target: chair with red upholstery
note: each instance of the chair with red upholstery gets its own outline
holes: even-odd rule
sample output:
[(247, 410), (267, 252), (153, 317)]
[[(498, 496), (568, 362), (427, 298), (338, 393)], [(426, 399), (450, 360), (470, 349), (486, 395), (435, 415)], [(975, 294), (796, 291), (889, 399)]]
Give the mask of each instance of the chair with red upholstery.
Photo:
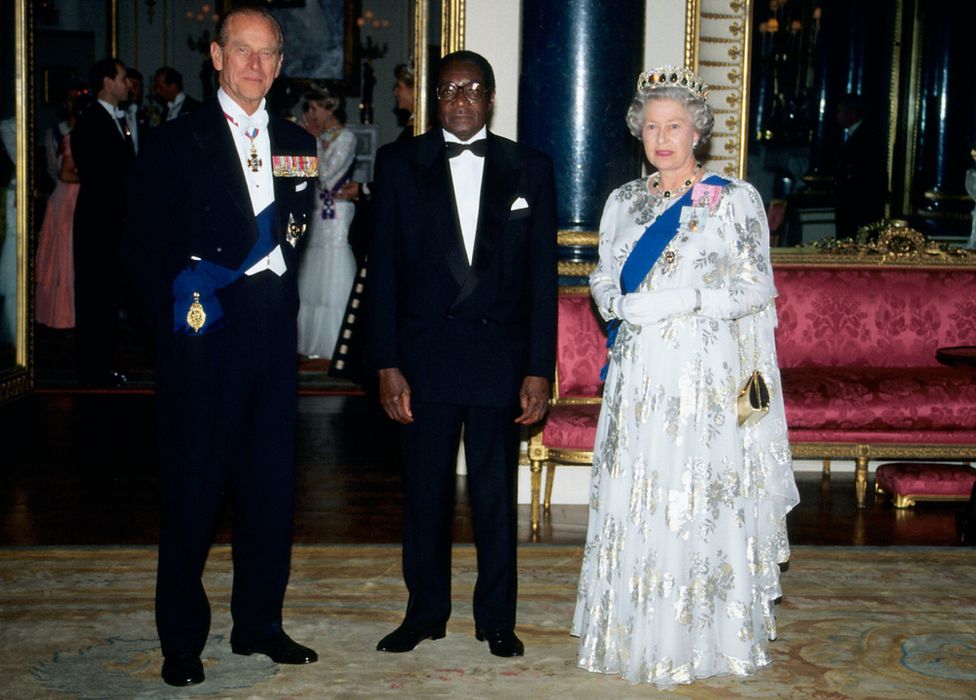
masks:
[(607, 359), (606, 338), (603, 325), (593, 307), (587, 287), (564, 287), (559, 289), (556, 365), (556, 376), (549, 413), (544, 423), (533, 428), (528, 447), (531, 471), (531, 522), (533, 534), (538, 530), (540, 518), (540, 487), (542, 466), (546, 465), (546, 490), (542, 508), (549, 512), (556, 464), (588, 465), (592, 463), (594, 443), (603, 387), (599, 372)]
[(964, 366), (945, 366), (936, 355), (940, 347), (972, 344), (976, 337), (976, 270), (969, 268), (884, 267), (870, 264), (831, 267), (800, 264), (780, 264), (775, 269), (779, 323), (776, 336), (791, 447), (795, 458), (824, 457), (826, 473), (830, 457), (856, 460), (855, 481), (859, 506), (864, 506), (869, 459), (971, 459), (976, 453), (976, 368)]

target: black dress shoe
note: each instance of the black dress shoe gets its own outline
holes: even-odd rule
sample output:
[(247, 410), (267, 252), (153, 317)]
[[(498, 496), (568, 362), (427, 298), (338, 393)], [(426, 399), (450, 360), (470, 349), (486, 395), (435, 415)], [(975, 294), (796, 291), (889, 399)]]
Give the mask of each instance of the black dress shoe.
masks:
[(518, 638), (513, 631), (503, 631), (487, 632), (477, 627), (475, 636), (478, 641), (487, 641), (489, 646), (490, 653), (496, 656), (503, 657), (524, 656), (524, 645)]
[(164, 658), (161, 674), (163, 681), (172, 686), (182, 687), (201, 683), (206, 679), (200, 658), (196, 656), (174, 656)]
[(376, 650), (393, 653), (402, 653), (411, 651), (422, 641), (426, 639), (438, 640), (444, 637), (446, 633), (446, 625), (442, 624), (423, 631), (418, 631), (408, 628), (405, 624), (401, 624), (398, 628), (383, 638), (377, 645)]
[(277, 635), (263, 640), (251, 641), (239, 641), (232, 638), (231, 645), (233, 653), (240, 655), (263, 654), (269, 657), (272, 661), (282, 664), (309, 664), (318, 661), (318, 656), (315, 651), (294, 641), (281, 630)]

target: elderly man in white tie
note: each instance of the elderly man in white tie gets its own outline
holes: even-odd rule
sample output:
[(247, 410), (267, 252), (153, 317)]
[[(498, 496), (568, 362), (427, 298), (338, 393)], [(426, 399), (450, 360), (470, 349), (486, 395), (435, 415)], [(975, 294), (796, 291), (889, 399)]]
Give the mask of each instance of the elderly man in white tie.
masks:
[(126, 240), (127, 265), (157, 327), (156, 385), (160, 435), (162, 508), (156, 598), (156, 621), (164, 658), (162, 678), (171, 685), (191, 685), (205, 680), (200, 656), (208, 639), (211, 609), (200, 580), (225, 489), (232, 490), (234, 567), (231, 649), (235, 654), (263, 654), (280, 664), (307, 664), (317, 660), (316, 652), (290, 639), (282, 627), (282, 606), (289, 573), (294, 483), (294, 436), (297, 401), (297, 238), (303, 233), (311, 206), (317, 169), (315, 140), (300, 127), (267, 113), (264, 98), (281, 69), (284, 42), (278, 22), (266, 10), (245, 7), (232, 9), (221, 23), (210, 53), (221, 84), (217, 95), (192, 114), (163, 124), (144, 146), (129, 184), (133, 213)]

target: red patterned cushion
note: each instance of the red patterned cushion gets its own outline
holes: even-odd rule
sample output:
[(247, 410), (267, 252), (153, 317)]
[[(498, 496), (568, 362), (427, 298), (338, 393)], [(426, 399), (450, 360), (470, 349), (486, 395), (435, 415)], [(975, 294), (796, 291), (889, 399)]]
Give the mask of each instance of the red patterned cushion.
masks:
[(948, 496), (969, 497), (976, 479), (976, 469), (963, 465), (928, 463), (914, 463), (901, 462), (880, 465), (876, 471), (876, 483), (888, 493), (900, 496)]
[(550, 410), (543, 431), (543, 442), (548, 448), (574, 449), (592, 451), (595, 441), (596, 429), (600, 408), (599, 404), (564, 405), (553, 406)]
[[(908, 435), (935, 432), (965, 432), (970, 440), (976, 433), (976, 369), (943, 367), (884, 368), (855, 367), (808, 368), (783, 368), (782, 373), (787, 423), (792, 431), (817, 430), (822, 432), (839, 431), (904, 431)], [(902, 441), (888, 437), (885, 442)], [(952, 442), (967, 442), (966, 438)]]
[(911, 367), (938, 366), (934, 353), (938, 347), (976, 344), (976, 270), (958, 269), (952, 271), (912, 268), (846, 267), (842, 269), (784, 264), (775, 267), (779, 324), (777, 331), (778, 357), (781, 367), (812, 367), (835, 366), (864, 367)]
[(606, 338), (602, 323), (598, 318), (588, 294), (560, 294), (558, 301), (557, 368), (559, 397), (595, 397), (601, 395), (603, 383), (600, 379), (600, 370), (607, 360)]

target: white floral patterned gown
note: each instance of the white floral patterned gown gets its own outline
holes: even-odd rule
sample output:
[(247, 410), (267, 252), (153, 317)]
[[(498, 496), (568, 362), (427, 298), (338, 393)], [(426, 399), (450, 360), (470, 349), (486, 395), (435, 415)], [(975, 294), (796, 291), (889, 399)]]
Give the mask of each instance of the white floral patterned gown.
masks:
[(334, 211), (334, 218), (323, 218), (323, 192), (333, 191), (349, 172), (356, 156), (356, 136), (350, 131), (342, 127), (332, 135), (323, 135), (318, 140), (319, 171), (317, 185), (317, 200), (312, 214), (310, 230), (299, 262), (298, 281), (300, 304), (298, 320), (298, 350), (300, 354), (315, 358), (331, 358), (339, 333), (349, 295), (356, 273), (355, 257), (348, 240), (348, 233), (355, 214), (355, 205), (349, 200), (335, 200), (332, 204)]
[[(778, 563), (790, 557), (784, 518), (798, 500), (792, 469), (773, 334), (775, 325), (774, 289), (768, 247), (768, 230), (759, 194), (746, 182), (734, 179), (722, 189), (712, 187), (712, 204), (682, 208), (679, 230), (636, 291), (684, 290), (661, 302), (660, 319), (641, 326), (623, 322), (612, 351), (594, 449), (588, 531), (571, 634), (579, 636), (578, 665), (591, 671), (620, 675), (632, 683), (653, 682), (662, 688), (720, 674), (746, 675), (771, 662), (767, 641), (776, 637), (772, 603), (780, 594)], [(600, 227), (599, 262), (589, 281), (598, 310), (607, 319), (610, 298), (620, 297), (619, 273), (637, 239), (670, 202), (649, 194), (647, 181), (638, 179), (613, 191), (606, 204)], [(758, 364), (771, 390), (770, 414), (753, 427), (738, 427), (734, 405), (739, 388), (756, 363), (752, 340), (758, 340)], [(745, 366), (741, 366), (737, 334), (741, 333)], [(700, 291), (701, 309), (695, 313), (696, 289)]]

